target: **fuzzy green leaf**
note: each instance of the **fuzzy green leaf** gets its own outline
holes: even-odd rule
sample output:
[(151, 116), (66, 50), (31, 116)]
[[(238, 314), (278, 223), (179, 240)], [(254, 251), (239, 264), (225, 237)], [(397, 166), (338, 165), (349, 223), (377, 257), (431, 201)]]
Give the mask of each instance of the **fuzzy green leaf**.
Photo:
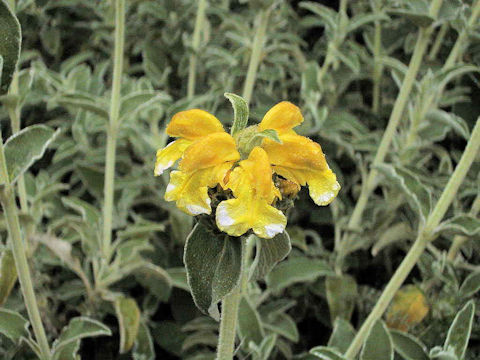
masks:
[(398, 16), (403, 17), (407, 19), (417, 26), (422, 27), (427, 27), (431, 25), (431, 24), (436, 20), (427, 14), (416, 13), (416, 12), (408, 10), (389, 10), (388, 13)]
[(231, 135), (233, 136), (246, 127), (248, 123), (249, 114), (249, 110), (247, 102), (241, 97), (235, 94), (231, 93), (225, 93), (224, 96), (231, 102), (234, 112), (234, 118), (233, 123), (231, 129)]
[(120, 353), (125, 353), (131, 349), (136, 341), (139, 330), (140, 320), (140, 310), (135, 300), (121, 296), (115, 300), (115, 308), (120, 330)]
[(464, 297), (469, 297), (480, 291), (480, 270), (469, 275), (462, 284), (459, 291), (460, 295)]
[(417, 210), (420, 216), (421, 221), (424, 222), (430, 213), (432, 206), (432, 197), (430, 192), (425, 185), (422, 184), (418, 177), (405, 168), (397, 167), (387, 164), (383, 164), (376, 167), (382, 174), (386, 176), (387, 180), (397, 186), (406, 195), (407, 199), (413, 208)]
[(287, 257), (291, 250), (290, 238), (286, 231), (277, 235), (271, 239), (264, 239), (256, 238), (257, 247), (255, 258), (250, 269), (251, 273), (251, 279), (257, 280), (266, 276), (274, 267), (278, 263)]
[(5, 144), (5, 155), (10, 182), (13, 183), (37, 160), (43, 156), (47, 148), (56, 137), (60, 130), (55, 131), (49, 127), (44, 125), (33, 125), (23, 129), (9, 138)]
[(436, 229), (436, 233), (446, 232), (448, 233), (459, 234), (467, 236), (474, 236), (480, 233), (480, 220), (476, 217), (471, 215), (465, 214), (461, 214), (441, 223)]
[(413, 336), (407, 333), (396, 330), (390, 329), (390, 334), (392, 338), (394, 347), (396, 352), (401, 355), (402, 358), (406, 360), (429, 360), (425, 345), (419, 340)]
[(99, 116), (105, 120), (109, 120), (109, 115), (108, 111), (105, 106), (102, 106), (102, 101), (85, 96), (79, 93), (72, 94), (67, 94), (59, 96), (52, 100), (63, 106), (71, 107), (76, 110), (82, 109), (93, 113)]
[(383, 321), (379, 320), (374, 324), (369, 333), (365, 342), (360, 356), (360, 360), (393, 360), (394, 354), (393, 348), (392, 339)]
[(19, 342), (23, 338), (29, 338), (30, 334), (28, 330), (29, 322), (24, 318), (17, 312), (5, 309), (0, 309), (0, 333), (7, 337), (14, 342)]
[(335, 349), (322, 346), (318, 346), (311, 349), (309, 353), (320, 359), (325, 360), (346, 360), (346, 358), (339, 352)]
[(221, 300), (235, 288), (239, 282), (242, 263), (242, 238), (231, 238), (227, 236), (218, 236), (209, 231), (203, 224), (198, 223), (194, 228), (186, 241), (184, 255), (184, 262), (187, 272), (187, 278), (195, 304), (201, 311), (212, 316), (212, 317), (219, 320), (219, 315), (217, 304)]
[(152, 337), (149, 330), (147, 325), (143, 322), (140, 322), (137, 338), (132, 352), (133, 360), (155, 360), (155, 351), (153, 342)]
[(464, 306), (456, 316), (449, 329), (446, 340), (444, 345), (444, 349), (453, 348), (455, 353), (459, 359), (463, 359), (466, 351), (472, 329), (473, 321), (475, 313), (475, 306), (473, 300), (471, 300)]
[(333, 331), (328, 342), (328, 346), (333, 347), (339, 350), (340, 352), (345, 353), (347, 350), (350, 344), (353, 340), (355, 336), (355, 330), (351, 324), (346, 320), (338, 316), (335, 321)]
[(354, 309), (356, 299), (358, 295), (356, 280), (350, 276), (346, 275), (344, 276), (331, 276), (327, 277), (326, 282), (327, 299), (329, 306), (331, 322), (333, 324), (338, 317), (342, 318), (349, 321)]
[(264, 327), (269, 330), (273, 331), (273, 332), (282, 336), (295, 343), (299, 341), (299, 333), (295, 322), (288, 314), (280, 313), (275, 316), (264, 321)]
[(145, 265), (138, 269), (135, 273), (137, 281), (150, 291), (159, 301), (167, 301), (170, 295), (171, 290), (172, 286), (172, 281), (168, 273), (164, 269), (160, 267), (150, 263), (146, 263)]
[(4, 249), (0, 256), (0, 307), (4, 304), (8, 298), (11, 291), (17, 280), (17, 273), (13, 256), (11, 249)]
[(6, 0), (0, 0), (0, 56), (2, 57), (3, 63), (0, 80), (0, 95), (6, 94), (7, 92), (15, 72), (20, 53), (21, 45), (21, 27), (15, 15), (9, 7)]
[(334, 273), (326, 262), (322, 260), (306, 258), (304, 257), (298, 257), (287, 260), (278, 265), (267, 275), (266, 280), (268, 286), (273, 292), (277, 292), (295, 283), (302, 282), (307, 282), (316, 280), (319, 276), (334, 275)]
[(52, 351), (55, 355), (55, 359), (61, 360), (60, 354), (67, 348), (77, 352), (78, 348), (77, 342), (79, 342), (81, 338), (103, 336), (111, 336), (111, 330), (100, 322), (86, 317), (77, 317), (70, 320), (69, 324), (63, 329), (59, 338), (54, 342)]
[(243, 342), (248, 345), (252, 340), (256, 345), (260, 345), (265, 335), (259, 315), (257, 311), (253, 305), (243, 296), (239, 304), (238, 315), (238, 328), (240, 336)]

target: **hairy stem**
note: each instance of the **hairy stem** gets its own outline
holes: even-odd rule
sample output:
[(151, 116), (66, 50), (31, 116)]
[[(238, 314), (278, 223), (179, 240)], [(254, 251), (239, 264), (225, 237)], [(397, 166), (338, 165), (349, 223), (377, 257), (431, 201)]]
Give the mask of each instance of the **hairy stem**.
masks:
[(47, 360), (51, 358), (49, 345), (42, 322), (34, 290), (26, 255), (26, 251), (22, 237), (13, 187), (9, 182), (9, 177), (5, 159), (2, 136), (0, 131), (0, 178), (4, 184), (0, 195), (8, 230), (11, 245), (21, 289), (31, 324), (42, 355), (43, 360)]
[(480, 148), (480, 118), (479, 118), (472, 133), (471, 137), (459, 162), (455, 170), (451, 176), (441, 196), (428, 218), (424, 227), (420, 229), (416, 240), (412, 247), (390, 280), (373, 309), (361, 327), (344, 356), (349, 360), (353, 360), (358, 353), (366, 337), (374, 323), (382, 316), (393, 298), (395, 294), (402, 285), (424, 251), (429, 242), (435, 237), (434, 233), (456, 194)]
[(256, 22), (256, 33), (254, 39), (249, 65), (245, 82), (242, 96), (248, 104), (250, 102), (256, 78), (258, 68), (260, 63), (261, 57), (261, 53), (263, 48), (269, 16), (269, 10), (263, 10), (257, 15)]
[(190, 100), (194, 96), (195, 90), (196, 73), (197, 61), (197, 56), (200, 44), (201, 36), (201, 32), (204, 24), (205, 16), (205, 9), (207, 4), (207, 0), (199, 0), (198, 5), (192, 44), (192, 52), (190, 56), (189, 68), (188, 81), (187, 92), (187, 96)]
[(236, 333), (236, 329), (238, 310), (241, 297), (241, 290), (239, 285), (233, 291), (233, 292), (225, 297), (222, 302), (222, 309), (219, 340), (217, 350), (217, 360), (229, 360), (233, 359), (234, 347)]
[(374, 59), (373, 82), (373, 92), (372, 109), (373, 113), (378, 114), (380, 106), (380, 87), (383, 67), (379, 60), (381, 56), (381, 23), (377, 20), (374, 25), (375, 26), (374, 41)]
[[(349, 228), (358, 228), (369, 197), (374, 188), (377, 175), (377, 171), (375, 167), (383, 163), (397, 129), (417, 75), (430, 39), (433, 27), (422, 28), (419, 33), (416, 44), (409, 66), (408, 70), (404, 79), (398, 96), (395, 102), (388, 124), (381, 141), (368, 176), (366, 185), (362, 187), (360, 198), (355, 207), (348, 224)], [(436, 17), (443, 0), (433, 0), (430, 10), (430, 14)]]
[(442, 44), (443, 44), (444, 38), (449, 28), (449, 24), (445, 23), (441, 27), (436, 37), (433, 45), (428, 56), (429, 61), (435, 60), (437, 56)]
[[(465, 49), (465, 44), (472, 27), (475, 26), (477, 20), (480, 14), (480, 0), (476, 0), (473, 6), (471, 15), (466, 27), (462, 30), (455, 43), (447, 59), (442, 68), (442, 70), (447, 70), (455, 65), (455, 64), (462, 55)], [(406, 150), (413, 145), (417, 138), (418, 128), (425, 117), (429, 109), (436, 106), (436, 102), (439, 101), (445, 86), (441, 86), (435, 91), (430, 92), (421, 105), (421, 109), (417, 109), (417, 112), (408, 132), (406, 142), (403, 148)], [(406, 154), (402, 156), (405, 161)]]
[[(14, 104), (6, 106), (9, 114), (12, 131), (13, 134), (17, 133), (20, 129), (20, 107), (17, 100)], [(18, 190), (21, 208), (23, 212), (28, 213), (28, 206), (26, 188), (23, 175), (21, 175), (18, 180)], [(9, 90), (9, 94), (14, 96), (18, 96), (19, 86), (18, 77), (18, 73), (19, 72), (15, 71)], [(12, 11), (15, 13), (16, 7), (16, 0), (9, 0), (9, 5)]]
[(248, 266), (249, 260), (247, 256), (249, 256), (248, 252), (252, 250), (247, 248), (252, 246), (254, 239), (250, 239), (250, 243), (250, 245), (247, 243), (249, 240), (244, 238), (242, 246), (242, 264), (239, 282), (235, 289), (222, 300), (221, 318), (216, 360), (232, 360), (233, 358), (239, 305), (242, 295), (242, 289), (247, 286), (248, 278)]
[(112, 221), (114, 189), (114, 181), (116, 154), (116, 146), (119, 122), (121, 80), (123, 69), (124, 43), (125, 21), (125, 0), (115, 0), (115, 39), (113, 79), (110, 108), (110, 116), (109, 127), (107, 133), (107, 141), (105, 171), (104, 194), (103, 225), (103, 237), (102, 252), (105, 259), (109, 260), (112, 234)]

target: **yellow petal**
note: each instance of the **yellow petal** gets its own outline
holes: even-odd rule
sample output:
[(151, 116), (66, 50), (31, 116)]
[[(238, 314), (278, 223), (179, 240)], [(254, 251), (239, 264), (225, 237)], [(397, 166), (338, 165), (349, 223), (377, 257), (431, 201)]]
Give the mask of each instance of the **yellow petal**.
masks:
[(195, 216), (201, 214), (211, 214), (210, 198), (208, 195), (208, 188), (216, 186), (216, 184), (222, 181), (226, 173), (230, 170), (232, 163), (226, 162), (213, 167), (198, 170), (187, 173), (182, 171), (173, 171), (170, 176), (170, 182), (167, 187), (165, 195), (165, 200), (170, 201), (175, 201), (178, 208), (190, 215)]
[(210, 203), (211, 201), (208, 195), (208, 188), (206, 182), (206, 178), (208, 174), (208, 169), (202, 170), (190, 173), (186, 173), (181, 171), (172, 171), (170, 175), (170, 182), (167, 187), (165, 195), (165, 200), (170, 201), (175, 201), (178, 208), (188, 214), (193, 216), (201, 214), (210, 214), (211, 210)]
[(236, 169), (231, 174), (228, 186), (233, 192), (236, 197), (249, 195), (262, 198), (270, 204), (273, 200), (275, 196), (279, 196), (279, 192), (275, 187), (272, 180), (273, 171), (270, 165), (268, 157), (265, 151), (259, 147), (255, 147), (249, 155), (248, 159), (241, 161)]
[(179, 168), (185, 172), (189, 172), (218, 165), (225, 162), (235, 161), (240, 159), (240, 155), (236, 149), (236, 145), (234, 139), (228, 133), (223, 132), (208, 135), (194, 142), (184, 153), (184, 157), (180, 163)]
[(167, 134), (173, 137), (180, 137), (191, 140), (195, 140), (210, 134), (224, 131), (223, 127), (219, 120), (213, 115), (203, 110), (197, 109), (190, 109), (192, 110), (183, 111), (176, 114), (172, 117), (172, 119), (168, 125), (166, 130)]
[(191, 145), (192, 141), (184, 139), (180, 139), (170, 143), (164, 148), (157, 151), (156, 158), (155, 168), (154, 172), (155, 176), (162, 175), (163, 171), (169, 168), (181, 157), (188, 146)]
[(340, 186), (336, 179), (336, 177), (329, 167), (322, 151), (320, 145), (305, 137), (294, 134), (285, 134), (281, 136), (282, 144), (277, 143), (273, 141), (265, 141), (263, 145), (275, 172), (280, 175), (303, 186), (308, 184), (311, 197), (317, 205), (327, 205), (336, 197), (340, 189)]
[(283, 213), (279, 210), (270, 205), (276, 196), (280, 196), (279, 190), (275, 188), (272, 179), (272, 170), (267, 155), (264, 150), (259, 147), (255, 147), (250, 154), (248, 159), (240, 162), (238, 166), (231, 173), (226, 187), (232, 189), (233, 193), (236, 198), (224, 201), (219, 204), (216, 211), (216, 218), (217, 226), (223, 231), (232, 236), (239, 236), (251, 229), (260, 237), (265, 238), (271, 238), (277, 234), (284, 231), (286, 223), (286, 219)]
[(286, 224), (286, 219), (283, 213), (279, 210), (269, 205), (265, 200), (252, 197), (248, 198), (241, 198), (222, 201), (218, 206), (216, 212), (216, 222), (219, 229), (232, 236), (240, 236), (247, 232), (251, 227), (255, 234), (262, 238), (271, 238), (284, 231)]
[(259, 125), (259, 130), (262, 131), (266, 129), (274, 129), (280, 134), (286, 133), (290, 131), (293, 127), (297, 126), (303, 122), (303, 117), (299, 108), (293, 104), (286, 101), (284, 101), (279, 103), (274, 106), (267, 112)]

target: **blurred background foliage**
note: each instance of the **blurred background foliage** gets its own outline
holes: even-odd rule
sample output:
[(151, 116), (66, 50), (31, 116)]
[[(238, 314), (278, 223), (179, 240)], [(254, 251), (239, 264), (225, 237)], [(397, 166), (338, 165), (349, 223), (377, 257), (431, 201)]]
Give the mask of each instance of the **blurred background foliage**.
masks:
[[(184, 242), (195, 221), (162, 199), (168, 178), (152, 176), (156, 150), (168, 142), (164, 127), (175, 112), (195, 107), (211, 111), (228, 127), (233, 114), (224, 92), (241, 93), (258, 24), (258, 12), (270, 9), (265, 43), (251, 101), (251, 123), (260, 120), (268, 108), (285, 99), (299, 105), (306, 119), (299, 131), (320, 143), (343, 189), (330, 207), (316, 207), (303, 190), (288, 220), (293, 249), (288, 259), (277, 266), (264, 280), (249, 285), (250, 301), (241, 303), (239, 359), (310, 359), (309, 349), (326, 344), (345, 350), (332, 334), (333, 326), (344, 338), (362, 323), (415, 237), (425, 205), (440, 194), (459, 159), (480, 110), (478, 66), (480, 62), (480, 32), (470, 27), (462, 56), (448, 72), (442, 68), (460, 32), (466, 27), (471, 12), (470, 1), (445, 1), (437, 20), (422, 14), (422, 1), (380, 0), (347, 2), (347, 16), (342, 17), (336, 1), (244, 1), (208, 0), (198, 53), (195, 96), (187, 98), (187, 76), (198, 2), (190, 0), (127, 0), (125, 59), (115, 181), (114, 229), (115, 257), (99, 274), (98, 260), (101, 231), (106, 129), (111, 82), (114, 17), (110, 0), (18, 0), (17, 13), (23, 32), (18, 97), (2, 96), (4, 102), (15, 101), (21, 109), (21, 125), (44, 124), (61, 130), (44, 157), (25, 174), (28, 209), (21, 213), (21, 222), (29, 237), (30, 264), (47, 333), (56, 338), (72, 317), (84, 315), (98, 320), (112, 329), (112, 336), (85, 339), (78, 353), (85, 359), (213, 359), (219, 324), (196, 309), (189, 293), (182, 261)], [(480, 244), (477, 229), (450, 254), (456, 226), (447, 227), (421, 258), (408, 280), (425, 303), (417, 306), (417, 317), (400, 319), (392, 308), (386, 318), (388, 325), (412, 333), (430, 348), (442, 344), (453, 318), (472, 296), (479, 307)], [(336, 269), (340, 241), (379, 143), (415, 45), (419, 27), (432, 24), (436, 26), (427, 52), (376, 188), (367, 205), (360, 228), (351, 229), (353, 240), (343, 254), (342, 277)], [(479, 211), (479, 162), (474, 163), (456, 198), (447, 218)], [(25, 311), (6, 248), (2, 244), (0, 301), (6, 309)], [(1, 359), (33, 359), (26, 346), (1, 337), (0, 354)], [(475, 321), (465, 360), (480, 358), (480, 322)], [(397, 183), (396, 178), (409, 179), (425, 197), (419, 199)], [(380, 53), (374, 49), (375, 23), (381, 25)], [(4, 134), (11, 133), (4, 107), (0, 112)], [(3, 219), (0, 224), (4, 241), (7, 235)], [(415, 120), (419, 112), (424, 114), (420, 123)], [(425, 103), (433, 93), (436, 101)]]

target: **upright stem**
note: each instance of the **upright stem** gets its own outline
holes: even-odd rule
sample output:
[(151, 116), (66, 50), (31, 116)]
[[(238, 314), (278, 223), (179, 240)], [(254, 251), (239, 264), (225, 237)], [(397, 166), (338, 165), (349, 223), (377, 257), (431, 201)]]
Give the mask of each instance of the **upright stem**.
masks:
[(199, 0), (198, 5), (192, 44), (192, 53), (190, 56), (189, 68), (188, 81), (187, 92), (187, 96), (190, 100), (194, 96), (195, 88), (196, 72), (197, 60), (197, 56), (200, 44), (201, 34), (204, 22), (205, 16), (206, 0)]
[(373, 82), (373, 92), (372, 109), (373, 113), (378, 114), (379, 109), (380, 105), (380, 87), (383, 67), (379, 60), (381, 56), (381, 24), (379, 20), (375, 21), (374, 46), (374, 59)]
[(437, 35), (433, 45), (427, 58), (431, 61), (435, 59), (443, 43), (444, 38), (447, 32), (449, 27), (448, 23), (444, 23), (441, 27)]
[[(20, 129), (20, 109), (19, 105), (16, 100), (13, 105), (8, 105), (7, 108), (10, 119), (12, 131), (15, 135)], [(28, 213), (28, 206), (26, 188), (24, 178), (22, 174), (18, 180), (18, 189), (20, 201), (21, 208), (23, 212)], [(14, 96), (17, 96), (19, 90), (18, 73), (19, 72), (15, 71), (11, 84), (10, 83), (9, 93)], [(9, 0), (9, 5), (12, 11), (15, 13), (16, 7), (16, 0)]]
[(452, 67), (456, 63), (463, 52), (465, 48), (465, 43), (471, 30), (476, 24), (477, 20), (480, 15), (480, 0), (476, 0), (472, 6), (472, 12), (469, 20), (466, 27), (462, 29), (462, 30), (458, 37), (456, 42), (447, 59), (443, 67), (445, 69)]
[(331, 64), (332, 64), (335, 57), (334, 54), (334, 47), (336, 46), (334, 41), (333, 41), (328, 44), (327, 51), (324, 61), (318, 75), (317, 82), (322, 86), (324, 76), (325, 76), (329, 69)]
[(241, 297), (241, 287), (237, 286), (233, 291), (233, 292), (225, 297), (222, 302), (222, 308), (219, 339), (217, 351), (217, 360), (229, 360), (233, 359), (234, 347), (236, 333), (236, 329), (238, 310)]
[(242, 290), (246, 285), (246, 281), (248, 281), (248, 265), (249, 261), (248, 257), (249, 247), (251, 248), (253, 239), (250, 241), (250, 245), (247, 243), (248, 239), (242, 239), (242, 264), (239, 282), (234, 290), (222, 300), (221, 319), (219, 333), (219, 337), (217, 349), (217, 355), (216, 360), (231, 360), (233, 359), (238, 313), (239, 305), (242, 295)]
[[(405, 144), (403, 147), (407, 151), (417, 138), (418, 128), (429, 110), (434, 106), (435, 101), (438, 101), (445, 87), (441, 86), (435, 91), (430, 92), (420, 104), (417, 104), (417, 110), (414, 118), (409, 130)], [(455, 43), (447, 59), (442, 68), (442, 70), (447, 70), (455, 65), (455, 64), (462, 55), (465, 48), (465, 42), (470, 29), (475, 25), (480, 13), (480, 0), (476, 0), (473, 6), (472, 13), (466, 27), (462, 30)], [(408, 152), (404, 152), (401, 160), (405, 160)], [(419, 110), (418, 107), (422, 107)]]
[(26, 252), (22, 238), (18, 216), (18, 210), (15, 201), (14, 190), (8, 179), (9, 179), (5, 158), (3, 146), (3, 142), (0, 131), (0, 178), (5, 183), (0, 195), (12, 248), (18, 276), (20, 283), (22, 292), (27, 310), (37, 342), (40, 348), (43, 359), (47, 360), (51, 358), (49, 345), (42, 322), (35, 294), (26, 256)]
[(110, 108), (110, 116), (109, 127), (107, 133), (106, 161), (104, 189), (103, 233), (103, 239), (102, 250), (104, 258), (108, 260), (110, 256), (110, 250), (112, 234), (112, 221), (114, 189), (115, 160), (116, 156), (116, 143), (117, 139), (120, 104), (120, 99), (121, 81), (123, 68), (124, 46), (125, 10), (125, 0), (115, 0), (115, 41), (113, 79)]
[[(369, 197), (373, 190), (378, 172), (375, 168), (383, 162), (387, 153), (400, 121), (422, 61), (424, 55), (429, 42), (433, 27), (422, 28), (419, 33), (415, 48), (406, 74), (398, 96), (396, 100), (386, 129), (382, 138), (365, 185), (362, 189), (359, 200), (356, 205), (348, 224), (349, 228), (355, 228), (359, 226), (364, 211)], [(442, 0), (433, 0), (430, 9), (430, 14), (435, 18), (442, 4)]]
[(480, 118), (479, 118), (472, 133), (471, 137), (459, 162), (454, 172), (451, 176), (439, 200), (427, 220), (423, 229), (420, 228), (416, 241), (387, 285), (375, 306), (361, 327), (345, 354), (345, 357), (349, 360), (353, 360), (358, 353), (366, 337), (374, 323), (382, 316), (395, 294), (402, 285), (422, 254), (428, 244), (434, 237), (435, 230), (446, 212), (457, 192), (477, 154), (480, 148)]
[(242, 96), (248, 104), (250, 102), (256, 78), (257, 71), (260, 63), (261, 53), (263, 48), (269, 16), (269, 10), (261, 10), (257, 16), (256, 21), (257, 30), (254, 39), (253, 46), (248, 69)]
[(362, 187), (361, 193), (348, 224), (349, 228), (354, 228), (358, 227), (361, 221), (362, 215), (369, 197), (374, 187), (377, 171), (375, 167), (383, 163), (402, 116), (405, 106), (407, 102), (414, 82), (422, 61), (428, 43), (430, 31), (421, 28), (415, 48), (407, 73), (405, 77), (399, 94), (395, 102), (391, 116), (381, 141), (372, 165), (372, 168), (367, 178), (366, 185)]

